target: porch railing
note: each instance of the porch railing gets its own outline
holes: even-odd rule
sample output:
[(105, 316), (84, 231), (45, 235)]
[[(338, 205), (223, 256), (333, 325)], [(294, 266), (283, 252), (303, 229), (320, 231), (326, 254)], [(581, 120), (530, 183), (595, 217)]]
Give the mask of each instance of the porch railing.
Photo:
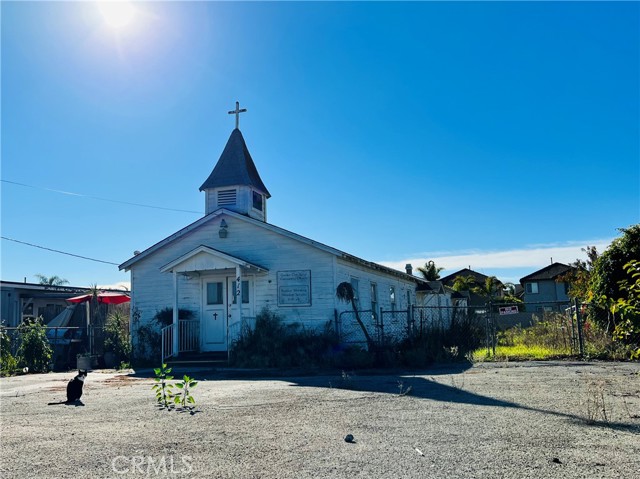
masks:
[(178, 352), (174, 351), (174, 325), (169, 325), (161, 329), (161, 359), (163, 363), (167, 358), (175, 357), (178, 353), (196, 351), (200, 348), (200, 320), (179, 320), (178, 325)]
[(169, 358), (174, 356), (173, 345), (173, 334), (174, 328), (172, 324), (161, 329), (161, 363), (164, 364), (165, 360)]
[(200, 346), (200, 320), (181, 320), (178, 322), (179, 326), (179, 352), (186, 352), (197, 351)]

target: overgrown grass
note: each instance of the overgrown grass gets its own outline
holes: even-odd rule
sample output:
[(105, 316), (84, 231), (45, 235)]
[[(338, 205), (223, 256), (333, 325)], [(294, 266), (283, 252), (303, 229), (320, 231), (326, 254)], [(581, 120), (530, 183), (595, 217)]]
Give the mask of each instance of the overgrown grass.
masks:
[(479, 361), (488, 360), (504, 361), (513, 360), (540, 360), (571, 356), (576, 351), (575, 334), (570, 321), (565, 315), (554, 313), (545, 313), (542, 319), (534, 317), (533, 324), (527, 328), (523, 328), (519, 325), (498, 333), (498, 340), (494, 355), (493, 350), (485, 348), (478, 349), (474, 352), (473, 359)]
[(465, 360), (479, 345), (484, 333), (481, 322), (476, 316), (461, 313), (454, 315), (449, 325), (444, 328), (426, 328), (414, 336), (400, 341), (388, 340), (382, 343), (377, 343), (369, 350), (363, 345), (345, 345), (340, 343), (339, 339), (330, 323), (321, 331), (305, 328), (299, 324), (284, 323), (278, 315), (268, 310), (263, 310), (256, 318), (255, 328), (245, 328), (238, 339), (233, 343), (230, 353), (230, 364), (236, 367), (266, 367), (270, 368), (311, 367), (339, 368), (345, 370), (357, 370), (373, 368), (402, 367), (424, 367), (434, 363)]
[(266, 309), (257, 315), (254, 328), (247, 328), (242, 331), (239, 338), (233, 344), (230, 351), (230, 364), (237, 367), (260, 367), (275, 368), (298, 367), (314, 367), (326, 365), (332, 353), (338, 346), (338, 338), (330, 326), (321, 331), (307, 329), (298, 323), (288, 324), (283, 322), (277, 314)]
[[(494, 354), (490, 347), (488, 352), (486, 346), (476, 349), (473, 354), (473, 361), (540, 360), (577, 357), (579, 353), (577, 341), (577, 331), (569, 318), (565, 315), (557, 313), (545, 313), (542, 319), (534, 317), (532, 326), (525, 328), (517, 326), (498, 333), (498, 339)], [(613, 341), (610, 334), (590, 322), (586, 322), (583, 329), (584, 350), (586, 359), (610, 359), (617, 360), (626, 358), (627, 351), (620, 348), (620, 344)]]
[(498, 361), (521, 360), (542, 360), (569, 356), (572, 351), (565, 349), (559, 349), (538, 345), (531, 345), (519, 344), (510, 346), (500, 345), (497, 346), (494, 355), (492, 350), (488, 355), (486, 348), (477, 349), (473, 354), (473, 361), (482, 361), (491, 360)]

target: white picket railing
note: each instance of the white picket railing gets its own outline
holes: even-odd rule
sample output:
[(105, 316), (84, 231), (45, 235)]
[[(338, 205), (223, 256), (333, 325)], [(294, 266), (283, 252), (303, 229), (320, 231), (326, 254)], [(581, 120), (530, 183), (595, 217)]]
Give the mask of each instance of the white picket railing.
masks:
[(174, 328), (172, 324), (161, 329), (161, 361), (164, 365), (165, 360), (173, 356), (174, 356), (173, 345), (173, 334)]
[(200, 346), (200, 320), (181, 320), (178, 322), (179, 326), (179, 353), (186, 352), (197, 351)]
[(169, 325), (161, 329), (161, 357), (162, 363), (169, 358), (177, 356), (177, 353), (197, 351), (200, 346), (200, 320), (179, 320), (178, 325), (178, 352), (174, 351), (174, 345), (173, 341), (174, 329), (174, 325)]

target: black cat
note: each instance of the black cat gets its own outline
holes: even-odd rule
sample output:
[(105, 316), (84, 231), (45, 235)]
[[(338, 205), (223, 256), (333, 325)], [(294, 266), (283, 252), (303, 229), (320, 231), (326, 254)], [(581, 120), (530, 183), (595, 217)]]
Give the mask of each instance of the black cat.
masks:
[(77, 375), (68, 383), (67, 388), (67, 402), (73, 402), (79, 400), (82, 395), (84, 382), (88, 374), (86, 370), (79, 370)]
[(78, 401), (82, 395), (84, 382), (88, 374), (86, 370), (78, 370), (78, 374), (74, 378), (70, 380), (67, 386), (67, 400), (62, 402), (54, 403), (48, 403), (48, 405), (63, 404), (68, 404), (73, 403)]

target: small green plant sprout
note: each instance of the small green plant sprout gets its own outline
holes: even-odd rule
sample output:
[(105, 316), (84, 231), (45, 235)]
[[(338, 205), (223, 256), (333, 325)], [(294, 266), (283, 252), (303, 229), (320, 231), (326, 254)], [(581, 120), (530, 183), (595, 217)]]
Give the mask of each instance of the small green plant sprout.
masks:
[(198, 383), (191, 378), (187, 375), (184, 375), (182, 381), (177, 382), (175, 385), (180, 391), (177, 392), (174, 398), (174, 403), (177, 405), (181, 405), (183, 409), (187, 409), (191, 408), (195, 406), (195, 400), (191, 394), (191, 389), (197, 386)]
[(154, 368), (155, 376), (155, 384), (151, 387), (155, 392), (158, 405), (161, 408), (169, 409), (173, 406), (171, 402), (174, 396), (172, 392), (174, 385), (168, 381), (172, 380), (174, 378), (170, 374), (172, 369), (167, 367), (167, 364), (162, 363), (161, 368)]

